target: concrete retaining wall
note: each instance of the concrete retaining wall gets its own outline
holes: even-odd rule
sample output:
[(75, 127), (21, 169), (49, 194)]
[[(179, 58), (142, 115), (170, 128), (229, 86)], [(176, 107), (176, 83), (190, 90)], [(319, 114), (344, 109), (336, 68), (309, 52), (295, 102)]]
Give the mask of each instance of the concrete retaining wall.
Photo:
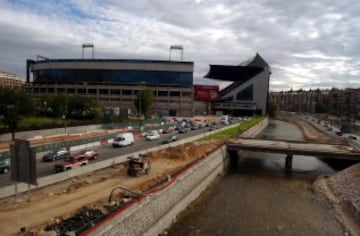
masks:
[[(227, 168), (228, 160), (226, 153), (226, 145), (222, 147), (195, 163), (168, 182), (166, 186), (162, 189), (149, 191), (150, 195), (134, 200), (127, 205), (116, 212), (110, 215), (101, 222), (85, 232), (81, 235), (157, 235), (162, 232), (171, 225), (174, 219), (211, 184), (212, 181)], [(254, 137), (263, 131), (268, 123), (267, 118), (257, 125), (247, 130), (247, 137)]]
[(187, 170), (181, 173), (168, 183), (171, 183), (164, 189), (153, 193), (139, 200), (132, 202), (130, 207), (125, 211), (119, 210), (118, 214), (111, 215), (101, 223), (83, 234), (86, 235), (157, 235), (171, 225), (173, 219), (204, 191), (217, 175), (223, 173), (225, 166), (225, 147), (222, 147), (204, 159)]

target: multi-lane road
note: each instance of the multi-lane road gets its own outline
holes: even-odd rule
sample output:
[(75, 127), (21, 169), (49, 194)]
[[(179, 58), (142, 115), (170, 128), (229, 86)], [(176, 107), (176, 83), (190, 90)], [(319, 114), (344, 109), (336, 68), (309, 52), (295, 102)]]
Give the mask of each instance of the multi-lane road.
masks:
[[(145, 138), (139, 138), (135, 139), (135, 143), (130, 146), (118, 148), (113, 148), (111, 144), (96, 146), (87, 149), (96, 149), (99, 153), (99, 158), (93, 162), (109, 159), (119, 156), (148, 149), (158, 145), (162, 145), (162, 141), (168, 136), (176, 134), (180, 140), (189, 137), (203, 133), (208, 132), (209, 128), (206, 127), (201, 129), (188, 131), (187, 133), (179, 133), (175, 132), (167, 134), (161, 134), (161, 138), (156, 140), (150, 141), (146, 141)], [(53, 166), (56, 162), (43, 162), (40, 154), (37, 158), (36, 169), (37, 167), (37, 178), (39, 178), (54, 174), (55, 174)], [(0, 174), (0, 188), (14, 183), (10, 180), (10, 174), (9, 173), (5, 174)], [(222, 127), (222, 125), (218, 125), (218, 128)], [(61, 162), (63, 160), (58, 160), (57, 162)]]

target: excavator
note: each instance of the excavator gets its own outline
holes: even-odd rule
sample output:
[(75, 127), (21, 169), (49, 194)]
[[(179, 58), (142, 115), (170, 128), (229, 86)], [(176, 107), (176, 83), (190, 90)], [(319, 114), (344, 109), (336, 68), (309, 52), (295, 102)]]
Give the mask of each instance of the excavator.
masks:
[(151, 169), (151, 163), (149, 158), (144, 154), (141, 154), (137, 157), (133, 156), (129, 156), (127, 159), (126, 165), (127, 169), (127, 174), (130, 176), (138, 177), (142, 175), (148, 175)]

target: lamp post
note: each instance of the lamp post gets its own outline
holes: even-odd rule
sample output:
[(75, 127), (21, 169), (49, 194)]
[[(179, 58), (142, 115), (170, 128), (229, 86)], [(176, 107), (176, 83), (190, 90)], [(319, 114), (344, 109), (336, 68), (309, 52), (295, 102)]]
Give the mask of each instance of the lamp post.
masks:
[(138, 97), (139, 101), (139, 127), (141, 131), (142, 129), (142, 122), (141, 119), (142, 121), (141, 114), (141, 107), (142, 93), (143, 92), (139, 91), (139, 99)]
[(66, 136), (67, 134), (67, 127), (66, 116), (64, 115), (62, 115), (62, 119), (64, 120), (64, 130)]

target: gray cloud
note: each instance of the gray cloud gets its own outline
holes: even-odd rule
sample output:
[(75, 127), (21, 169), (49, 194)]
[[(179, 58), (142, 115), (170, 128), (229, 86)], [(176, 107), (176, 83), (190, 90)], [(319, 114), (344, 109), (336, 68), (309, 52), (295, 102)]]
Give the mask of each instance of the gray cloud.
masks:
[(158, 0), (119, 1), (111, 0), (98, 1), (94, 0), (50, 1), (7, 1), (0, 2), (0, 53), (0, 69), (21, 74), (25, 73), (25, 59), (34, 58), (38, 54), (54, 58), (78, 58), (81, 54), (81, 43), (90, 42), (95, 44), (96, 57), (113, 58), (167, 59), (170, 44), (182, 44), (184, 48), (184, 59), (195, 62), (194, 76), (197, 83), (210, 83), (207, 79), (199, 79), (208, 72), (208, 64), (238, 64), (259, 52), (272, 67), (271, 90), (283, 90), (294, 88), (360, 87), (358, 81), (359, 76), (360, 54), (359, 46), (360, 30), (359, 20), (360, 2), (348, 0), (334, 2), (327, 0), (310, 1), (274, 0), (260, 0), (255, 2), (234, 0), (181, 1), (173, 0), (168, 1)]

